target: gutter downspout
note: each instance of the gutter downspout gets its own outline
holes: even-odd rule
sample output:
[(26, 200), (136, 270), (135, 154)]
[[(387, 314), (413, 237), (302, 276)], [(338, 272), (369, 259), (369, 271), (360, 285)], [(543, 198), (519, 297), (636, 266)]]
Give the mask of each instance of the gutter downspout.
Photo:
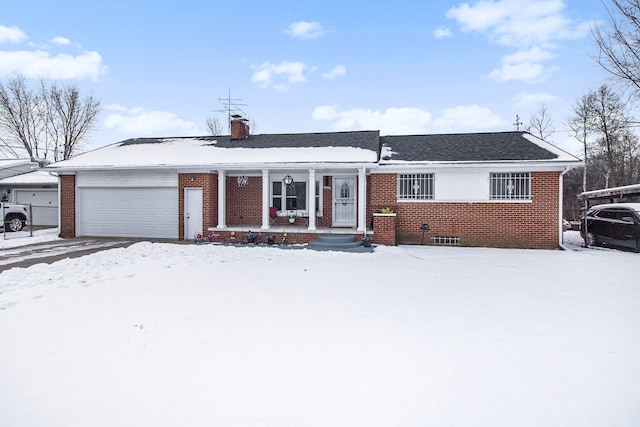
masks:
[(558, 213), (559, 235), (559, 247), (564, 250), (572, 250), (563, 245), (563, 202), (564, 198), (563, 195), (563, 191), (564, 175), (571, 169), (567, 166), (559, 176), (559, 191), (558, 195), (559, 195), (558, 199), (559, 203)]

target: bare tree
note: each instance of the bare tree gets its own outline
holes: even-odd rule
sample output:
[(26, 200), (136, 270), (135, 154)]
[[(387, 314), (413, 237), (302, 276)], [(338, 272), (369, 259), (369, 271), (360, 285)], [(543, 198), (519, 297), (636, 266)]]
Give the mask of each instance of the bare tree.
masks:
[(609, 33), (596, 26), (592, 30), (592, 35), (599, 49), (599, 54), (594, 58), (601, 66), (625, 86), (631, 88), (636, 96), (640, 95), (640, 0), (612, 0), (615, 10), (607, 9), (611, 29)]
[(583, 169), (582, 192), (587, 191), (587, 180), (588, 158), (588, 148), (589, 138), (592, 126), (590, 112), (592, 102), (593, 94), (591, 93), (582, 96), (573, 107), (574, 115), (568, 122), (569, 127), (574, 133), (574, 137), (583, 145), (583, 157), (584, 165)]
[(530, 123), (526, 130), (530, 133), (538, 137), (543, 140), (547, 141), (554, 132), (553, 125), (551, 118), (548, 113), (545, 105), (543, 104), (530, 119)]
[(46, 118), (38, 94), (28, 87), (24, 76), (17, 76), (8, 79), (6, 85), (0, 82), (0, 136), (4, 154), (10, 153), (18, 157), (21, 150), (25, 150), (30, 159), (40, 158), (41, 144), (45, 129)]
[(607, 186), (616, 186), (620, 181), (619, 177), (614, 173), (616, 169), (616, 164), (618, 160), (617, 152), (620, 148), (623, 135), (629, 132), (631, 121), (627, 114), (627, 106), (621, 99), (619, 95), (614, 92), (606, 85), (602, 85), (598, 90), (593, 93), (591, 107), (592, 125), (592, 129), (599, 133), (599, 137), (596, 141), (601, 151), (605, 154), (608, 177), (607, 181)]
[(41, 79), (39, 91), (35, 91), (28, 86), (25, 78), (19, 75), (8, 79), (6, 84), (0, 83), (0, 150), (5, 155), (20, 157), (25, 153), (32, 159), (47, 159), (56, 161), (70, 158), (79, 145), (93, 128), (100, 112), (100, 102), (90, 96), (81, 99), (79, 88), (73, 85), (59, 87), (56, 83), (49, 86)]
[(224, 134), (223, 128), (218, 118), (213, 116), (208, 116), (206, 120), (206, 124), (208, 132), (212, 135), (215, 136), (219, 136)]
[(633, 158), (637, 145), (637, 140), (631, 131), (631, 121), (627, 112), (627, 104), (623, 102), (618, 94), (614, 92), (605, 84), (599, 88), (581, 97), (574, 107), (574, 117), (568, 121), (569, 126), (574, 132), (576, 138), (583, 144), (585, 167), (583, 179), (583, 191), (588, 191), (587, 178), (595, 176), (589, 173), (588, 168), (594, 168), (594, 171), (600, 170), (604, 180), (604, 185), (608, 187), (622, 184), (627, 180), (625, 170), (632, 161), (625, 162), (625, 153)]
[(49, 106), (47, 110), (49, 119), (47, 129), (51, 142), (55, 145), (54, 156), (55, 161), (70, 159), (78, 146), (85, 138), (90, 131), (94, 129), (97, 118), (101, 110), (100, 102), (92, 96), (81, 97), (79, 88), (75, 85), (60, 87), (54, 83), (48, 90), (41, 80), (42, 96)]

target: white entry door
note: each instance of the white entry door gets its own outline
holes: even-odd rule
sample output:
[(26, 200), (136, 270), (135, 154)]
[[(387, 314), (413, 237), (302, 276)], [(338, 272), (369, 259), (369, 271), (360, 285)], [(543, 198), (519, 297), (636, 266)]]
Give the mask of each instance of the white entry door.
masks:
[(335, 227), (354, 227), (356, 224), (356, 181), (355, 177), (333, 177), (333, 212), (332, 225)]
[(203, 226), (203, 218), (202, 213), (203, 207), (203, 192), (202, 188), (185, 188), (184, 207), (185, 223), (185, 240), (195, 238), (193, 237), (198, 233), (206, 234), (202, 228)]

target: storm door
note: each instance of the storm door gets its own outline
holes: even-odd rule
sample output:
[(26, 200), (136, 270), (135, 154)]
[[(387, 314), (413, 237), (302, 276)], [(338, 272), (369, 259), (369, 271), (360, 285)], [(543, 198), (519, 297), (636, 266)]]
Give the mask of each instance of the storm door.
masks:
[(337, 227), (355, 227), (356, 223), (356, 177), (333, 177), (333, 209), (332, 226)]

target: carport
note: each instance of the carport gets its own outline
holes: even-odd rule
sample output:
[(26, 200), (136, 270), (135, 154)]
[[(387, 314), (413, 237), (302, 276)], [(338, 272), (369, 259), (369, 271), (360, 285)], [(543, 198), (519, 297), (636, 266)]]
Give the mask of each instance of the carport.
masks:
[(640, 184), (634, 184), (625, 186), (589, 191), (578, 194), (578, 198), (587, 202), (594, 200), (601, 200), (608, 199), (609, 203), (620, 202), (622, 201), (617, 199), (622, 199), (634, 197), (640, 197)]

